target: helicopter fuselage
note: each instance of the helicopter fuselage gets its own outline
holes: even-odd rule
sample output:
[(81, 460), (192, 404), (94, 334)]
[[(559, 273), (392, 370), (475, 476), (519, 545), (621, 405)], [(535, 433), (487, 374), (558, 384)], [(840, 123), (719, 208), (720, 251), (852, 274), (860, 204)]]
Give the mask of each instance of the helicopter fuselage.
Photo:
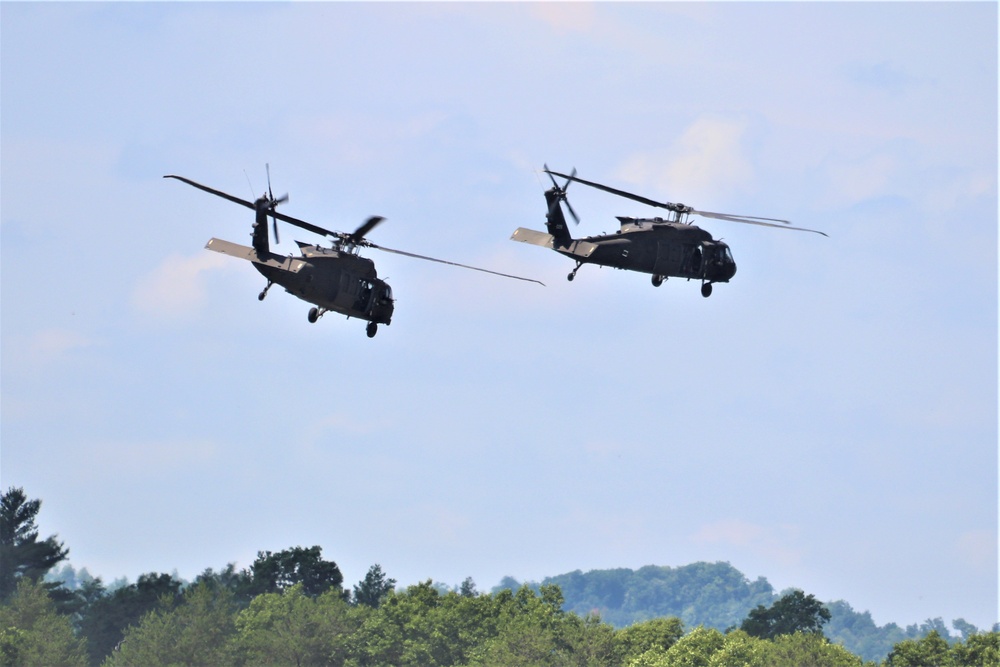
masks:
[(310, 317), (313, 321), (324, 312), (331, 311), (377, 324), (390, 324), (394, 306), (391, 289), (387, 282), (378, 278), (373, 261), (346, 250), (299, 243), (301, 253), (300, 257), (282, 256), (214, 238), (206, 244), (207, 249), (250, 261), (253, 265), (268, 281), (268, 286), (259, 298), (263, 298), (272, 283), (280, 285), (289, 293), (318, 307)]
[(578, 247), (585, 248), (593, 245), (592, 252), (582, 254), (571, 249), (554, 246), (555, 250), (578, 261), (651, 274), (655, 276), (704, 280), (708, 282), (728, 282), (735, 275), (736, 266), (727, 244), (713, 239), (710, 233), (694, 225), (667, 221), (660, 218), (646, 219), (619, 217), (621, 227), (616, 233), (581, 238)]
[[(726, 243), (713, 239), (711, 234), (695, 225), (658, 218), (641, 218), (619, 217), (620, 229), (612, 234), (575, 238), (569, 235), (561, 211), (554, 209), (547, 223), (549, 234), (519, 227), (512, 236), (513, 240), (549, 248), (576, 261), (578, 266), (567, 277), (571, 281), (582, 264), (592, 264), (651, 274), (655, 286), (670, 277), (701, 280), (705, 286), (718, 282), (726, 283), (736, 274), (736, 264)], [(711, 291), (710, 287), (703, 288), (703, 294)]]

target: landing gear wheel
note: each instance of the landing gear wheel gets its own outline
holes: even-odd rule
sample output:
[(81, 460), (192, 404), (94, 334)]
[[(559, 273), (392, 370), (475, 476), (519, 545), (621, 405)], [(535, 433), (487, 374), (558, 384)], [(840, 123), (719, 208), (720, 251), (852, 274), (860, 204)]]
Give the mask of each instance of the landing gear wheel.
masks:
[(376, 334), (378, 329), (377, 324), (373, 322), (369, 322), (366, 329), (367, 336), (372, 339)]
[(651, 280), (653, 287), (657, 287), (661, 286), (664, 280), (664, 277), (660, 275), (653, 275)]
[(320, 315), (319, 311), (315, 306), (309, 310), (308, 315), (308, 320), (310, 323), (314, 323), (318, 320)]
[(262, 291), (258, 296), (258, 301), (263, 301), (265, 298), (272, 284), (272, 281), (268, 281), (267, 285), (265, 287)]
[(573, 281), (575, 277), (575, 270), (567, 275), (567, 280), (569, 281)]
[(704, 283), (701, 288), (701, 292), (702, 296), (706, 298), (711, 295), (713, 290), (712, 283)]

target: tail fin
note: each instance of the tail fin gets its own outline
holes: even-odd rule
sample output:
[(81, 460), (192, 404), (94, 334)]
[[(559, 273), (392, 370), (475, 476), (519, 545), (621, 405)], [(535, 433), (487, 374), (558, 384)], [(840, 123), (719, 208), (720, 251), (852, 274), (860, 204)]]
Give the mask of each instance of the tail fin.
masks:
[(269, 202), (266, 197), (261, 197), (253, 203), (255, 203), (256, 218), (253, 226), (252, 237), (252, 246), (262, 258), (269, 253), (268, 222)]
[(546, 226), (549, 233), (554, 239), (557, 246), (568, 245), (572, 240), (561, 206), (561, 202), (565, 192), (553, 187), (544, 193), (548, 207), (548, 211), (546, 217)]

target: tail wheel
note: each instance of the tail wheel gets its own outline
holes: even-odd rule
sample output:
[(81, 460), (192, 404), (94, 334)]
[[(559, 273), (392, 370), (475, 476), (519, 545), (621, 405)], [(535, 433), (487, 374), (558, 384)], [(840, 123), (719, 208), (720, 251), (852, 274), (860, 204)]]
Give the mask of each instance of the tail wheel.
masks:
[(315, 323), (319, 318), (320, 314), (318, 308), (314, 307), (309, 310), (308, 315), (308, 321), (311, 323)]

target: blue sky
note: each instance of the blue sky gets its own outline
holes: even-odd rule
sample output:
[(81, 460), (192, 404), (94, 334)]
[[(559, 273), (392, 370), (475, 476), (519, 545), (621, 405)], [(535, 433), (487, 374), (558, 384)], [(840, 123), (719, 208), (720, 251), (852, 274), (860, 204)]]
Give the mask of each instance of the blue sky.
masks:
[[(353, 584), (376, 562), (402, 585), (432, 579), (453, 585), (470, 576), (486, 590), (507, 574), (524, 581), (581, 569), (728, 561), (748, 575), (869, 610), (878, 623), (964, 618), (982, 627), (997, 622), (997, 9), (995, 3), (501, 4), (474, 3), (28, 4), (3, 2), (0, 186), (2, 190), (2, 483), (44, 500), (40, 529), (65, 541), (73, 564), (108, 579), (160, 570), (191, 578), (207, 567), (247, 566), (258, 551), (319, 544)], [(645, 275), (587, 267), (569, 284), (570, 259), (508, 240), (515, 227), (544, 228), (543, 164), (651, 197), (713, 211), (783, 218), (831, 237), (722, 223), (703, 225), (730, 244), (740, 271), (705, 300), (694, 283), (672, 280), (654, 289)], [(258, 303), (263, 280), (249, 265), (202, 249), (210, 236), (246, 243), (251, 212), (161, 176), (176, 173), (247, 199), (264, 191), (267, 162), (275, 192), (290, 192), (284, 213), (348, 232), (373, 213), (388, 219), (370, 237), (378, 244), (537, 278), (545, 287), (386, 254), (374, 256), (398, 299), (393, 323), (369, 341), (362, 323), (330, 315), (311, 325), (307, 305), (277, 290)], [(584, 235), (615, 230), (614, 215), (654, 215), (656, 210), (577, 185), (568, 191)], [(279, 251), (291, 253), (309, 234), (284, 226)]]

